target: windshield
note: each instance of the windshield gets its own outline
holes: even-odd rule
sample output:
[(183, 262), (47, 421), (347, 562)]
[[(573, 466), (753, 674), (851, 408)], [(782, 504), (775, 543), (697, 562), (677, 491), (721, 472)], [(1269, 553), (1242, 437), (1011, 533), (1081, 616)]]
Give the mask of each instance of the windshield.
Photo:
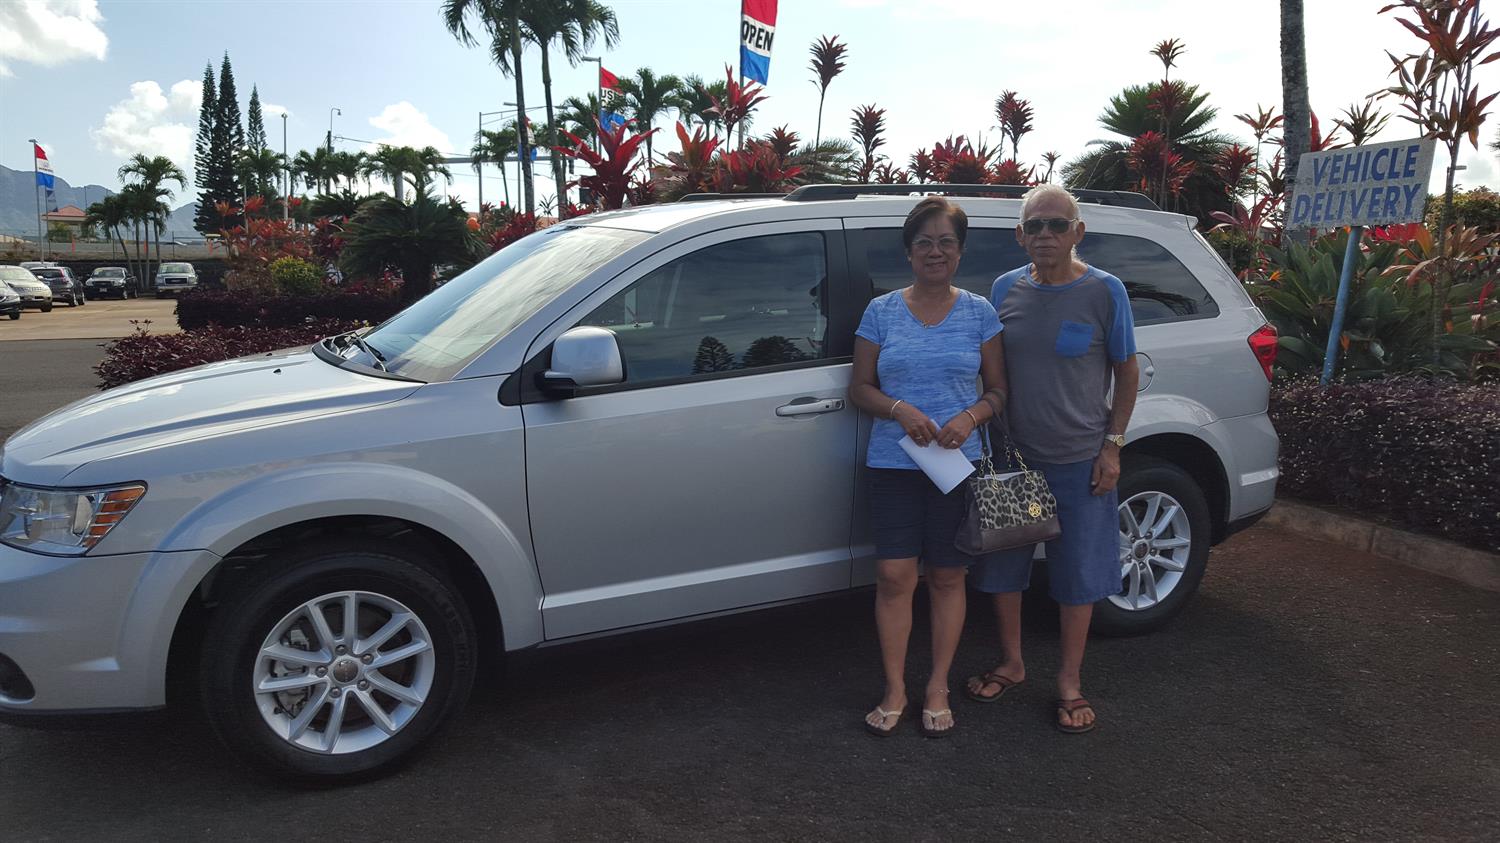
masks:
[(11, 282), (35, 282), (36, 278), (30, 271), (24, 268), (13, 266), (0, 267), (0, 280)]
[(164, 273), (192, 273), (193, 269), (191, 265), (187, 263), (167, 263), (163, 264), (159, 272)]
[(645, 238), (643, 233), (588, 226), (555, 225), (511, 244), (423, 298), (363, 337), (382, 354), (388, 371), (428, 382), (448, 379), (475, 356), (591, 272)]
[(125, 269), (119, 268), (106, 267), (94, 270), (93, 275), (97, 277), (124, 277), (125, 273)]

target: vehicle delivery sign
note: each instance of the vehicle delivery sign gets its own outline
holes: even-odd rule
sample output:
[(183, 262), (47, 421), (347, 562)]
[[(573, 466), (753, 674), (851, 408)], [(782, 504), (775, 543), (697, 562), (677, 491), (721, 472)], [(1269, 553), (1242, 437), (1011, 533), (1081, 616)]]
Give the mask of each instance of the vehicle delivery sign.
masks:
[(1410, 222), (1420, 222), (1423, 218), (1436, 141), (1432, 139), (1413, 140), (1360, 146), (1301, 155), (1292, 201), (1287, 216), (1288, 227), (1324, 231), (1349, 226), (1379, 226)]

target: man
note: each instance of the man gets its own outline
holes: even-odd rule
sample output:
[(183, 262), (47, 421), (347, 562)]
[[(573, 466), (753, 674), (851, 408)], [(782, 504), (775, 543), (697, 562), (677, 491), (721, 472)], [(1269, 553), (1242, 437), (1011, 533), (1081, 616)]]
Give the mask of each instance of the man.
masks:
[[(1057, 501), (1062, 536), (1046, 544), (1050, 592), (1060, 605), (1062, 658), (1057, 677), (1056, 728), (1068, 733), (1088, 732), (1096, 726), (1096, 712), (1081, 693), (1081, 668), (1094, 602), (1119, 592), (1117, 485), (1125, 431), (1134, 407), (1139, 375), (1128, 296), (1120, 279), (1078, 260), (1075, 249), (1086, 233), (1075, 198), (1059, 186), (1042, 184), (1025, 195), (1016, 236), (1031, 261), (997, 278), (990, 297), (1004, 327), (1002, 336), (1010, 395), (1004, 410), (1013, 442), (1032, 469), (1043, 472)], [(1002, 654), (1001, 663), (987, 674), (969, 679), (967, 693), (974, 701), (993, 702), (1026, 677), (1021, 647), (1021, 593), (1029, 584), (1033, 547), (994, 554), (970, 573), (970, 581), (980, 590), (994, 595)]]

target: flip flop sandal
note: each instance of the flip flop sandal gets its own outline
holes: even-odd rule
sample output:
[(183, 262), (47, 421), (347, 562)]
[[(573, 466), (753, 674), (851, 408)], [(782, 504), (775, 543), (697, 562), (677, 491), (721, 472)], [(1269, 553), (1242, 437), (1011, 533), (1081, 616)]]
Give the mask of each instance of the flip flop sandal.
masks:
[(888, 728), (884, 728), (871, 724), (868, 720), (864, 721), (865, 730), (871, 735), (884, 738), (892, 735), (904, 717), (904, 709), (893, 711), (887, 711), (877, 706), (875, 712), (879, 714), (881, 723), (883, 723), (888, 719), (894, 717), (896, 721)]
[[(971, 677), (966, 685), (965, 693), (970, 700), (981, 703), (994, 703), (1001, 699), (1007, 691), (1022, 683), (992, 671), (981, 676)], [(984, 687), (992, 684), (1000, 686), (1000, 690), (992, 695), (986, 695), (982, 693)], [(978, 689), (971, 687), (972, 683), (978, 683)]]
[(938, 711), (922, 709), (923, 721), (918, 725), (922, 735), (928, 738), (942, 738), (947, 736), (954, 730), (955, 726), (950, 726), (944, 729), (927, 726), (928, 719), (935, 723), (938, 718), (945, 715), (952, 716), (952, 710), (946, 708)]
[(1066, 726), (1057, 719), (1056, 714), (1067, 713), (1071, 715), (1083, 709), (1093, 710), (1092, 705), (1084, 698), (1081, 697), (1069, 700), (1057, 700), (1055, 704), (1056, 708), (1053, 720), (1055, 727), (1060, 731), (1067, 734), (1080, 734), (1089, 732), (1095, 729), (1097, 725), (1097, 714), (1095, 720), (1084, 726)]

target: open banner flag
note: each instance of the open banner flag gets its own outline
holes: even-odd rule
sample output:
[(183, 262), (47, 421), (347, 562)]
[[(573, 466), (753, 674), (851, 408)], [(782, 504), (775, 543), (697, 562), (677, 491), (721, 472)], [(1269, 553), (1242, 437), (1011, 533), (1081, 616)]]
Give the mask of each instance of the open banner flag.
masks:
[(777, 0), (742, 0), (740, 75), (763, 85), (768, 83), (770, 59), (777, 12)]
[(605, 90), (620, 92), (618, 77), (604, 68), (601, 63), (599, 70), (599, 87)]
[(36, 184), (45, 187), (49, 207), (55, 204), (54, 190), (55, 186), (55, 178), (49, 161), (43, 149), (38, 145), (34, 144), (34, 148), (36, 175)]

